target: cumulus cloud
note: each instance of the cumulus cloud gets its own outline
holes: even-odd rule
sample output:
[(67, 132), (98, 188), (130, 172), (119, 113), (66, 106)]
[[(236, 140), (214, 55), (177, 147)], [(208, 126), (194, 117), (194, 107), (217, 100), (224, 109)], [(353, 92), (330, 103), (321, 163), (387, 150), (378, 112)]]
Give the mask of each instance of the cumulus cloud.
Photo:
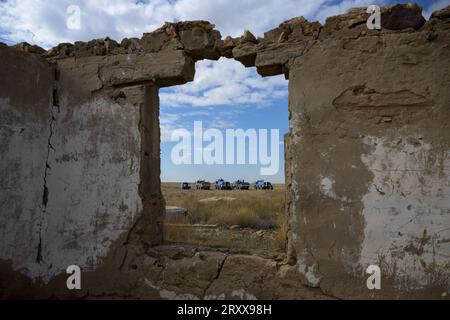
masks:
[(161, 142), (166, 142), (171, 141), (171, 134), (174, 130), (179, 128), (180, 115), (176, 114), (164, 113), (160, 118)]
[[(155, 0), (144, 3), (130, 0), (8, 0), (0, 3), (0, 14), (2, 18), (0, 22), (0, 28), (2, 38), (7, 38), (14, 42), (25, 41), (37, 44), (47, 48), (62, 42), (73, 42), (79, 40), (87, 40), (109, 36), (119, 41), (124, 37), (141, 36), (143, 32), (151, 31), (161, 26), (164, 22), (176, 19), (173, 5), (167, 0)], [(81, 28), (77, 30), (67, 28), (66, 22), (70, 15), (66, 9), (73, 4), (79, 6), (81, 13)]]
[(236, 123), (236, 116), (250, 108), (262, 108), (270, 105), (275, 101), (287, 97), (287, 82), (283, 76), (264, 78), (260, 77), (253, 68), (246, 69), (237, 61), (222, 58), (218, 61), (201, 61), (196, 63), (196, 76), (193, 82), (177, 87), (162, 89), (160, 93), (162, 140), (165, 142), (170, 141), (170, 134), (175, 129), (183, 128), (190, 129), (193, 120), (203, 119), (206, 127), (223, 129), (235, 127)]
[[(258, 35), (276, 26), (281, 22), (296, 16), (304, 16), (311, 20), (319, 19), (323, 21), (326, 16), (341, 13), (354, 6), (365, 6), (370, 3), (381, 4), (386, 1), (366, 0), (345, 0), (341, 1), (323, 0), (269, 0), (265, 1), (255, 0), (243, 0), (230, 2), (226, 0), (48, 0), (5, 0), (0, 2), (0, 30), (2, 38), (6, 38), (14, 42), (26, 41), (47, 47), (53, 46), (61, 42), (73, 42), (77, 40), (86, 40), (108, 36), (119, 41), (125, 37), (140, 37), (142, 33), (152, 31), (160, 26), (166, 21), (193, 20), (200, 19), (212, 21), (224, 35), (240, 36), (246, 28)], [(78, 5), (81, 10), (81, 30), (71, 30), (66, 27), (66, 22), (69, 15), (66, 9), (71, 5)]]
[(284, 98), (287, 94), (287, 81), (281, 76), (266, 78), (260, 77), (253, 68), (249, 69), (245, 69), (239, 62), (227, 59), (221, 59), (217, 62), (209, 61), (204, 61), (198, 62), (196, 66), (197, 74), (194, 81), (183, 86), (162, 90), (160, 95), (161, 101), (161, 105), (167, 107), (180, 107), (187, 106), (196, 107), (219, 106), (227, 106), (231, 105), (236, 106), (248, 105), (265, 106), (275, 99)]

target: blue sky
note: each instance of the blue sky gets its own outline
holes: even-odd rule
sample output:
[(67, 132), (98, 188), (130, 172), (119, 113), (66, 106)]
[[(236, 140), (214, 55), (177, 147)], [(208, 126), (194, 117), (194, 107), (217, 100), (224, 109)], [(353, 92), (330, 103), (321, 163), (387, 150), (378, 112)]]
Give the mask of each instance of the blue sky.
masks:
[[(318, 20), (323, 23), (326, 17), (345, 12), (352, 7), (398, 3), (398, 1), (354, 0), (242, 0), (238, 1), (220, 0), (74, 0), (0, 0), (0, 41), (11, 44), (23, 41), (49, 48), (61, 42), (85, 41), (108, 36), (118, 41), (125, 37), (141, 37), (142, 33), (152, 31), (167, 21), (194, 20), (210, 20), (223, 35), (240, 36), (247, 28), (259, 37), (285, 20), (302, 15), (311, 21)], [(247, 69), (233, 60), (222, 59), (216, 62), (206, 61), (197, 62), (195, 82), (186, 85), (161, 89), (162, 181), (193, 181), (199, 178), (213, 181), (222, 177), (228, 180), (245, 179), (251, 182), (260, 178), (258, 165), (221, 165), (175, 166), (170, 159), (171, 151), (174, 145), (170, 140), (172, 130), (181, 128), (192, 129), (194, 121), (203, 121), (204, 128), (231, 129), (280, 129), (280, 143), (288, 129), (288, 116), (287, 81), (281, 76), (261, 79), (253, 68)], [(81, 10), (81, 29), (72, 31), (66, 27), (67, 14), (66, 10), (69, 5), (78, 5)], [(427, 19), (432, 12), (450, 4), (450, 0), (423, 0), (415, 1), (424, 8), (424, 15)], [(278, 175), (262, 178), (275, 182), (284, 182), (283, 144), (280, 144), (280, 169)]]

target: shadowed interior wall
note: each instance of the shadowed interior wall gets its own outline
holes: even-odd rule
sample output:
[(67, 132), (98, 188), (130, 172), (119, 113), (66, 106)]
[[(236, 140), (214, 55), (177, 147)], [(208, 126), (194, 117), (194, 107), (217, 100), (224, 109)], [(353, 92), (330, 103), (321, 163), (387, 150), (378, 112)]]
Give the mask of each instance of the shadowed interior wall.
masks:
[[(34, 279), (40, 278), (45, 284), (59, 274), (64, 273), (68, 265), (78, 265), (86, 272), (94, 271), (103, 258), (107, 256), (117, 240), (125, 237), (122, 246), (136, 233), (151, 246), (162, 242), (162, 222), (164, 215), (164, 202), (160, 191), (159, 136), (159, 105), (157, 88), (150, 85), (139, 85), (122, 88), (116, 92), (95, 91), (96, 69), (94, 75), (90, 64), (71, 64), (70, 60), (59, 64), (57, 74), (54, 67), (33, 55), (10, 49), (0, 49), (1, 59), (5, 63), (2, 69), (1, 102), (2, 114), (1, 123), (2, 143), (1, 180), (2, 245), (0, 258), (11, 262), (12, 268)], [(146, 224), (143, 229), (138, 222)]]
[(39, 275), (38, 262), (41, 258), (42, 246), (41, 247), (42, 230), (45, 218), (45, 210), (46, 194), (44, 193), (47, 173), (46, 165), (51, 147), (49, 142), (52, 132), (52, 126), (54, 71), (51, 65), (35, 56), (9, 49), (0, 47), (0, 59), (2, 66), (0, 70), (0, 140), (0, 150), (1, 154), (0, 169), (0, 213), (1, 217), (0, 226), (0, 259), (10, 261), (14, 268), (35, 276)]

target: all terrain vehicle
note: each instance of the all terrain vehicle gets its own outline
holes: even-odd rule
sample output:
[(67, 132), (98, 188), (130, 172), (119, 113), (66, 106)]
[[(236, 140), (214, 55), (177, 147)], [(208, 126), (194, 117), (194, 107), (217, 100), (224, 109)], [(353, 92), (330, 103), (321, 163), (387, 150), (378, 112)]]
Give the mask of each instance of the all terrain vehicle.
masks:
[(215, 186), (216, 190), (232, 190), (232, 184), (229, 182), (222, 180), (224, 179), (220, 179), (216, 181)]
[(196, 182), (196, 189), (199, 190), (210, 190), (211, 188), (211, 183), (203, 180), (200, 180)]
[(190, 184), (186, 182), (183, 182), (181, 185), (181, 189), (184, 190), (190, 190), (191, 188)]
[(270, 182), (266, 182), (262, 180), (258, 180), (260, 181), (255, 182), (255, 189), (260, 190), (272, 190), (274, 189), (272, 184)]
[(242, 190), (248, 190), (250, 189), (250, 185), (249, 183), (244, 181), (245, 180), (238, 180), (233, 183), (233, 189)]

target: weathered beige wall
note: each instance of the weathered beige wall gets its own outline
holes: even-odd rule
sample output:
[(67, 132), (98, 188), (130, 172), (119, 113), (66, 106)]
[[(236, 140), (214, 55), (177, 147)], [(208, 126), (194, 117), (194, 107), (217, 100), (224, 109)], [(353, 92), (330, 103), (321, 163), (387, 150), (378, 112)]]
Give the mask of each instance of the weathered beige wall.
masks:
[[(435, 31), (431, 39), (429, 32), (410, 32), (367, 35), (354, 38), (326, 39), (317, 42), (300, 58), (291, 65), (289, 91), (291, 122), (290, 148), (291, 153), (290, 172), (292, 205), (290, 209), (291, 245), (295, 248), (299, 272), (304, 272), (311, 285), (320, 287), (327, 293), (342, 297), (407, 297), (415, 294), (437, 298), (448, 291), (450, 267), (450, 145), (449, 125), (450, 117), (450, 52), (448, 31)], [(370, 293), (366, 286), (366, 268), (371, 265), (379, 265), (382, 270), (382, 291)]]

